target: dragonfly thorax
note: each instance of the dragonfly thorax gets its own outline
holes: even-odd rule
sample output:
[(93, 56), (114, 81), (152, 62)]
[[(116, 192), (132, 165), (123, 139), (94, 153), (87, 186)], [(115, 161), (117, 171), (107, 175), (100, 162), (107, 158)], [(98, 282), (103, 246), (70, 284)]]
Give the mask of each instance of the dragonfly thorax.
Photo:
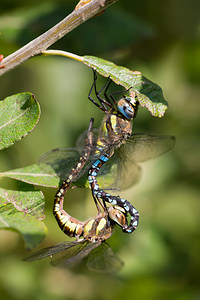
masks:
[(128, 120), (124, 118), (120, 117), (116, 114), (112, 112), (110, 112), (110, 113), (106, 115), (103, 121), (99, 134), (96, 145), (96, 153), (94, 153), (98, 156), (103, 150), (105, 154), (106, 153), (110, 156), (114, 149), (115, 149), (121, 146), (130, 136), (132, 132), (132, 120)]
[(99, 242), (103, 241), (107, 239), (111, 236), (113, 230), (113, 226), (111, 226), (110, 221), (109, 223), (107, 212), (105, 211), (103, 212), (98, 214), (96, 217), (89, 220), (85, 222), (83, 229), (83, 238), (93, 243)]
[(116, 206), (111, 206), (108, 208), (108, 212), (106, 211), (99, 213), (96, 217), (89, 220), (85, 222), (83, 229), (83, 234), (84, 239), (94, 243), (106, 240), (111, 236), (113, 230), (113, 226), (116, 222), (121, 227), (123, 227), (127, 225), (126, 211), (122, 207), (115, 205)]

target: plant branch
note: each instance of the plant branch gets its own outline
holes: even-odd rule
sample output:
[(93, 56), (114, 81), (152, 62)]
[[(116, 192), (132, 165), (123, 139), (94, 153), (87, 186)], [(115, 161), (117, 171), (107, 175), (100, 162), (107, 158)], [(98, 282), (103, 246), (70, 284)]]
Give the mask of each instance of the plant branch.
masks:
[(15, 52), (3, 59), (1, 63), (4, 67), (0, 69), (0, 75), (2, 75), (11, 69), (22, 63), (28, 59), (39, 54), (68, 33), (89, 19), (98, 14), (104, 10), (110, 5), (116, 2), (118, 0), (92, 0), (80, 8), (74, 11), (69, 15), (53, 27), (46, 32), (30, 42)]

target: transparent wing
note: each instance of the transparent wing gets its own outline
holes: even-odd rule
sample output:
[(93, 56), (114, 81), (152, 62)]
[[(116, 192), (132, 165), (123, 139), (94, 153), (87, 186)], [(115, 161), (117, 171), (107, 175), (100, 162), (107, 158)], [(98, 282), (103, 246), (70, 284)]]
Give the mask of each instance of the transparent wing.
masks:
[[(41, 168), (46, 170), (44, 166), (49, 165), (60, 178), (61, 181), (64, 181), (69, 175), (73, 167), (75, 167), (78, 161), (83, 150), (76, 148), (56, 148), (40, 156), (39, 163)], [(116, 174), (116, 170), (118, 167), (118, 161), (114, 162), (112, 157), (101, 169), (98, 175), (99, 185), (104, 188), (112, 187), (115, 181), (119, 186), (118, 180), (119, 181), (118, 175)], [(76, 178), (72, 185), (79, 187), (89, 187), (89, 184), (87, 180), (88, 171), (91, 166), (93, 159), (94, 161), (94, 156), (91, 155), (85, 165)]]
[(128, 160), (124, 159), (123, 158), (120, 153), (120, 150), (116, 150), (114, 155), (109, 159), (107, 163), (103, 165), (99, 172), (97, 177), (98, 181), (100, 187), (104, 189), (114, 188), (119, 189), (126, 189), (132, 185), (137, 183), (139, 180), (141, 176), (141, 169), (139, 165), (133, 161)]
[(84, 257), (87, 257), (90, 252), (95, 248), (99, 246), (99, 243), (91, 243), (87, 241), (74, 241), (72, 245), (65, 251), (57, 253), (53, 255), (52, 256), (51, 264), (58, 267), (67, 268), (72, 267), (79, 263)]
[(36, 252), (25, 258), (23, 259), (26, 261), (34, 261), (49, 257), (51, 258), (51, 263), (55, 266), (71, 266), (77, 263), (90, 253), (94, 248), (99, 246), (99, 243), (94, 244), (87, 241), (81, 240), (82, 241), (79, 240), (75, 241), (66, 241), (58, 244), (54, 246), (42, 249)]
[[(73, 167), (75, 167), (80, 158), (81, 154), (77, 148), (57, 148), (47, 152), (40, 156), (39, 161), (38, 161), (41, 167), (45, 169), (45, 165), (49, 165), (55, 172), (60, 178), (61, 182), (62, 181), (66, 180), (70, 173)], [(84, 187), (86, 186), (87, 176), (87, 172), (90, 166), (92, 158), (87, 161), (87, 162), (76, 178), (76, 181), (73, 183), (79, 187)], [(77, 179), (81, 178), (81, 180)]]
[(35, 252), (29, 256), (23, 259), (26, 261), (34, 261), (43, 259), (49, 257), (51, 258), (51, 264), (55, 266), (62, 267), (68, 267), (73, 266), (77, 263), (79, 262), (85, 257), (96, 247), (98, 247), (100, 243), (91, 243), (87, 241), (82, 240), (79, 240), (75, 241), (67, 241), (63, 242), (51, 247), (45, 248)]
[(73, 242), (66, 241), (58, 244), (54, 246), (42, 249), (25, 258), (24, 257), (24, 261), (29, 261), (29, 262), (43, 259), (49, 257), (51, 258), (51, 264), (58, 267), (65, 268), (72, 267), (79, 263), (81, 260), (89, 255), (87, 263), (88, 268), (92, 270), (104, 272), (115, 272), (119, 270), (123, 266), (123, 262), (114, 254), (110, 246), (105, 242), (90, 243), (89, 241), (83, 241), (85, 240), (79, 241), (71, 241)]
[(123, 263), (118, 257), (112, 250), (111, 248), (106, 242), (102, 242), (100, 246), (92, 250), (88, 257), (87, 264), (88, 268), (91, 270), (95, 270), (95, 271), (111, 273), (119, 271), (122, 267)]
[[(159, 156), (167, 152), (173, 148), (175, 144), (175, 138), (171, 136), (148, 135), (144, 134), (134, 134), (118, 149), (116, 149), (114, 155), (103, 165), (98, 174), (98, 182), (101, 188), (105, 189), (114, 188), (125, 189), (138, 182), (141, 176), (141, 169), (136, 162), (142, 162)], [(83, 147), (86, 135), (85, 131), (78, 139), (77, 144), (77, 148), (57, 148), (46, 153), (41, 156), (39, 162), (41, 164), (48, 164), (53, 168), (62, 181), (68, 177), (71, 170), (77, 163), (84, 148)], [(73, 184), (79, 187), (89, 187), (87, 179), (88, 171), (95, 156), (91, 155), (87, 162), (77, 177)], [(91, 150), (92, 154), (95, 148)]]
[[(175, 145), (175, 137), (168, 135), (161, 135), (141, 134), (132, 134), (130, 138), (125, 143), (120, 146), (119, 151), (115, 150), (118, 156), (120, 152), (121, 161), (123, 159), (131, 160), (135, 162), (143, 162), (150, 159), (155, 158), (171, 150)], [(77, 138), (76, 146), (81, 154), (83, 148), (84, 148), (86, 136), (87, 136), (87, 131), (85, 131)], [(94, 145), (97, 139), (99, 133), (98, 129), (92, 129), (93, 137)], [(109, 145), (109, 140), (108, 143)]]
[(127, 142), (120, 147), (120, 154), (123, 158), (123, 159), (136, 162), (143, 162), (150, 159), (155, 158), (169, 151), (174, 147), (175, 143), (175, 138), (174, 136), (170, 136), (164, 135), (163, 136), (157, 135), (137, 134), (133, 134), (127, 141)]
[[(66, 241), (62, 242), (53, 246), (41, 249), (33, 253), (27, 257), (22, 260), (29, 261), (33, 261), (40, 260), (45, 258), (50, 257), (55, 254), (62, 252), (69, 249), (74, 246), (77, 245), (77, 241)], [(81, 244), (80, 241), (79, 243)]]
[(113, 175), (113, 181), (112, 186), (118, 188), (122, 189), (126, 189), (137, 183), (141, 177), (141, 167), (136, 163), (146, 161), (157, 157), (169, 151), (174, 147), (175, 143), (175, 137), (171, 136), (148, 135), (144, 134), (133, 134), (120, 148), (116, 150), (113, 156), (109, 161), (108, 165), (104, 167), (109, 169), (109, 163), (113, 165), (110, 168), (114, 170)]

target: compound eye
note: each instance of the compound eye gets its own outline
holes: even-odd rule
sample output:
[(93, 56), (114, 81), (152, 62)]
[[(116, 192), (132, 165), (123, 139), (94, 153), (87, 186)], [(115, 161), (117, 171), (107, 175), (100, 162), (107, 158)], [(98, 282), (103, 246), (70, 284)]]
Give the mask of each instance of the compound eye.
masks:
[(116, 206), (110, 206), (108, 210), (110, 219), (111, 219), (120, 226), (123, 227), (127, 225), (127, 221), (125, 213), (125, 211), (123, 211), (123, 208)]
[(120, 99), (122, 100), (119, 100), (118, 105), (117, 103), (118, 109), (120, 112), (126, 119), (131, 120), (134, 116), (134, 110), (131, 104), (124, 99)]
[(133, 108), (129, 105), (127, 106), (125, 106), (123, 107), (124, 115), (127, 119), (132, 119), (134, 115), (134, 113)]

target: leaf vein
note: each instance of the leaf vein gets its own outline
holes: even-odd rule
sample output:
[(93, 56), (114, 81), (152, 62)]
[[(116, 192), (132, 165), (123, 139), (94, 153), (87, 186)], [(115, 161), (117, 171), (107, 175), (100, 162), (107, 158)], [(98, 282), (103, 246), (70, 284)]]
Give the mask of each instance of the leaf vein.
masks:
[(0, 125), (0, 130), (6, 126), (12, 123), (16, 120), (23, 116), (27, 111), (29, 109), (27, 109), (15, 118), (10, 120), (6, 123), (1, 126)]
[(7, 172), (0, 172), (0, 175), (6, 176), (7, 174), (7, 176), (20, 175), (28, 176), (37, 177), (45, 177), (43, 176), (48, 177), (52, 177), (52, 178), (56, 176), (54, 175), (48, 174), (34, 173), (35, 174), (31, 173), (22, 173), (18, 172), (20, 173), (14, 172), (11, 173)]

